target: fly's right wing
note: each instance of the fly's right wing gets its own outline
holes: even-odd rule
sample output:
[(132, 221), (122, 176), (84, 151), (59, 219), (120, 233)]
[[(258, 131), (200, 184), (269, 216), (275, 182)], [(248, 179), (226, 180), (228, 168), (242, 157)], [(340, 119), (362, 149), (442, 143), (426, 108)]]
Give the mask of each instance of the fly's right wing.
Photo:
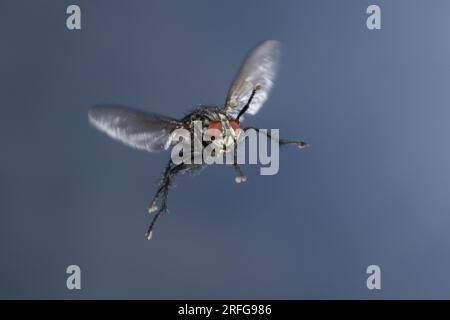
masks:
[(171, 144), (171, 133), (177, 128), (183, 126), (179, 121), (171, 118), (153, 113), (149, 113), (131, 108), (120, 106), (96, 106), (89, 110), (88, 115), (90, 123), (99, 130), (105, 133), (112, 138), (134, 148), (150, 152), (157, 152), (168, 149)]
[(225, 105), (225, 110), (227, 114), (235, 118), (248, 102), (254, 90), (259, 87), (254, 96), (246, 114), (255, 115), (260, 109), (267, 99), (272, 88), (276, 77), (280, 58), (280, 43), (273, 40), (268, 40), (263, 42), (251, 51), (241, 67), (229, 91)]

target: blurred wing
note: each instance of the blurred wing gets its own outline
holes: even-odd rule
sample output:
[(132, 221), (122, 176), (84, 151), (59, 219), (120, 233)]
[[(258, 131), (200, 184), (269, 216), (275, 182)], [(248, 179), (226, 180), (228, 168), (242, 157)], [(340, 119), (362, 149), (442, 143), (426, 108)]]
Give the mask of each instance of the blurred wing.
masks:
[(241, 109), (245, 106), (256, 86), (260, 84), (261, 88), (256, 93), (246, 113), (253, 115), (257, 113), (267, 99), (274, 82), (277, 72), (280, 55), (280, 46), (279, 42), (273, 40), (269, 40), (263, 42), (253, 49), (241, 67), (229, 91), (225, 106), (225, 112), (232, 117), (236, 117)]
[(89, 110), (88, 116), (91, 124), (98, 129), (114, 139), (118, 140), (129, 146), (142, 150), (153, 152), (161, 151), (169, 148), (171, 141), (171, 132), (182, 124), (178, 120), (152, 113), (148, 113), (138, 110), (126, 107), (118, 106), (97, 106)]

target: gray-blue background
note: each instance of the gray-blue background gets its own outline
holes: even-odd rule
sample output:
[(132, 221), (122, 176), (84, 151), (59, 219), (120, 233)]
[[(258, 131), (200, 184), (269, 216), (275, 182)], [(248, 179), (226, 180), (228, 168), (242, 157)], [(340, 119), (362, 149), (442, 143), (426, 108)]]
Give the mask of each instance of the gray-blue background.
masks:
[[(450, 232), (450, 124), (450, 56), (449, 23), (450, 1), (230, 1), (0, 1), (0, 298), (450, 298)], [(282, 136), (303, 138), (313, 146), (305, 152), (287, 147), (282, 154), (279, 175), (260, 177), (258, 167), (245, 166), (248, 182), (236, 186), (232, 170), (222, 165), (205, 169), (200, 176), (179, 178), (170, 198), (170, 212), (159, 221), (152, 242), (143, 239), (149, 216), (145, 211), (169, 154), (148, 154), (127, 148), (92, 129), (87, 123), (87, 110), (91, 105), (108, 102), (124, 104), (177, 117), (201, 103), (222, 104), (233, 76), (248, 50), (263, 39), (277, 39), (284, 45), (281, 72), (271, 98), (259, 114), (245, 122), (265, 128), (279, 128)], [(382, 266), (382, 291), (376, 292), (366, 290), (366, 267), (372, 263)], [(74, 2), (82, 8), (82, 31), (67, 31), (65, 8)], [(382, 31), (369, 31), (366, 27), (366, 7), (374, 2), (382, 8)], [(76, 264), (82, 268), (82, 291), (66, 290), (66, 266)]]

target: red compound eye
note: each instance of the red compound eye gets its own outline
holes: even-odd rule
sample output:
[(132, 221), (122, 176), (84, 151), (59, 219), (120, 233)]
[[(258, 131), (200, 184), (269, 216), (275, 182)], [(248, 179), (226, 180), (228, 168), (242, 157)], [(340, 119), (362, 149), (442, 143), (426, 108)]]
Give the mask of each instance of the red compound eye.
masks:
[(236, 134), (238, 134), (240, 129), (240, 126), (238, 121), (233, 119), (229, 121), (230, 125), (233, 129)]
[(221, 121), (211, 121), (208, 126), (207, 132), (208, 136), (212, 138), (211, 140), (214, 140), (214, 138), (219, 136), (221, 133), (222, 129), (222, 125)]

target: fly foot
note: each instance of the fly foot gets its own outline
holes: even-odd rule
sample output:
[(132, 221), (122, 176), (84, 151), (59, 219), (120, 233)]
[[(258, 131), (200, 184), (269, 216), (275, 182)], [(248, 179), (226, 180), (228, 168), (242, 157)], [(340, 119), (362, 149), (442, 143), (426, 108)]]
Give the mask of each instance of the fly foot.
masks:
[(307, 142), (301, 141), (297, 143), (298, 147), (301, 149), (303, 149), (309, 147), (309, 144), (305, 143)]
[(235, 182), (237, 183), (246, 182), (247, 178), (246, 176), (242, 175), (240, 176), (236, 176), (235, 178)]
[(151, 213), (152, 213), (158, 210), (158, 206), (156, 205), (156, 201), (152, 201), (148, 208), (148, 212)]

